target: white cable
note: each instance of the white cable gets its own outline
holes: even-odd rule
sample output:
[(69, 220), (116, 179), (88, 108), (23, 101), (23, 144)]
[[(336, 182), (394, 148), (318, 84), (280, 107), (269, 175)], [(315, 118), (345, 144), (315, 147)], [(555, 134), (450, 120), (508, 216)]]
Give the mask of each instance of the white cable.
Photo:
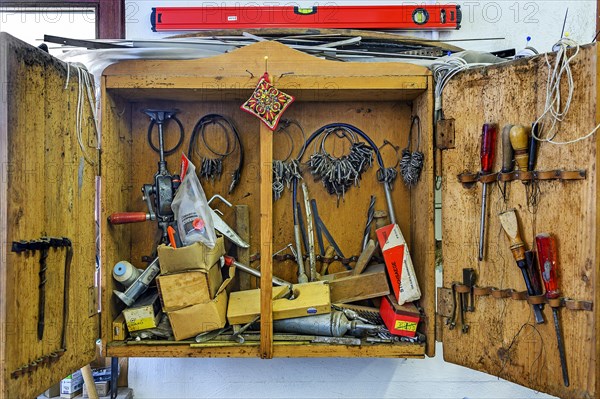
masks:
[(435, 88), (435, 110), (439, 112), (442, 108), (442, 97), (443, 91), (446, 86), (453, 77), (460, 72), (467, 69), (480, 66), (490, 65), (486, 63), (469, 63), (460, 57), (452, 57), (440, 62), (436, 62), (431, 65), (431, 68), (434, 76)]
[(90, 74), (84, 67), (71, 63), (67, 63), (67, 77), (64, 89), (67, 90), (69, 84), (71, 72), (71, 68), (73, 68), (77, 71), (78, 81), (78, 94), (76, 112), (76, 134), (79, 146), (82, 152), (84, 158), (90, 165), (95, 166), (96, 164), (88, 155), (86, 151), (82, 136), (83, 136), (82, 130), (83, 122), (85, 96), (87, 99), (91, 110), (94, 123), (94, 127), (97, 135), (98, 130), (97, 117), (91, 89), (92, 85)]
[[(578, 55), (580, 47), (575, 41), (567, 38), (563, 38), (555, 44), (554, 49), (558, 49), (554, 66), (551, 65), (547, 54), (545, 54), (545, 59), (548, 71), (545, 106), (543, 112), (533, 125), (532, 134), (535, 139), (542, 142), (546, 142), (557, 145), (565, 145), (570, 144), (584, 140), (592, 136), (600, 128), (600, 124), (595, 127), (592, 131), (585, 135), (572, 140), (564, 141), (557, 141), (553, 139), (558, 135), (557, 125), (564, 121), (569, 111), (573, 99), (574, 87), (574, 82), (570, 64), (574, 58)], [(564, 78), (567, 83), (567, 97), (563, 105), (563, 100), (561, 97), (561, 86)], [(538, 125), (544, 130), (548, 125), (549, 127), (543, 137), (536, 135), (535, 132)], [(570, 47), (576, 49), (570, 57), (567, 56), (567, 52)]]

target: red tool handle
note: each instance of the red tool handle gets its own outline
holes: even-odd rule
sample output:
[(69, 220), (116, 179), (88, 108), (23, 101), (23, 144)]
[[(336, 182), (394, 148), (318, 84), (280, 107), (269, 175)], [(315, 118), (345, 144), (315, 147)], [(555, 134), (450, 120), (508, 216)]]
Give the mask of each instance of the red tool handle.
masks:
[(119, 213), (114, 213), (108, 217), (108, 222), (115, 225), (118, 224), (124, 224), (142, 222), (148, 220), (147, 214), (143, 212), (121, 212)]
[(485, 123), (482, 128), (481, 143), (481, 151), (480, 155), (481, 161), (481, 171), (486, 174), (491, 173), (494, 160), (495, 151), (497, 135), (497, 128), (495, 124), (491, 124)]
[(232, 257), (227, 255), (224, 255), (224, 262), (225, 266), (229, 267), (234, 266), (235, 258)]
[(547, 233), (541, 233), (536, 236), (536, 243), (538, 252), (538, 256), (542, 277), (546, 290), (546, 297), (550, 299), (558, 298), (560, 295), (560, 291), (558, 287), (558, 276), (557, 272), (558, 262), (558, 255), (556, 241), (554, 237)]

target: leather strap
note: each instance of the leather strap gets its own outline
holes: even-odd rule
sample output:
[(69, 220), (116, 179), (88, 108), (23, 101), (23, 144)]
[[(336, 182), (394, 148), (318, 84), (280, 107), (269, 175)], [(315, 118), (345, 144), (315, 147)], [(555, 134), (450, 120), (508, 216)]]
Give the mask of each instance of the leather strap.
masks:
[(584, 180), (587, 176), (587, 170), (571, 170), (567, 171), (563, 170), (551, 170), (547, 171), (515, 171), (507, 173), (498, 173), (484, 174), (465, 171), (457, 176), (459, 182), (465, 185), (470, 185), (477, 182), (484, 183), (491, 183), (495, 181), (506, 182), (517, 180), (523, 181), (542, 180)]
[(463, 284), (456, 284), (455, 287), (455, 291), (462, 294), (469, 293), (471, 292), (471, 287), (468, 286)]
[[(589, 301), (577, 300), (569, 298), (564, 298), (548, 299), (543, 295), (529, 296), (526, 291), (520, 291), (508, 288), (509, 289), (499, 289), (495, 287), (482, 287), (474, 286), (472, 289), (474, 295), (479, 297), (486, 296), (491, 296), (497, 299), (504, 299), (509, 298), (513, 300), (526, 301), (532, 305), (549, 304), (552, 308), (563, 307), (572, 310), (593, 311), (593, 302)], [(463, 284), (453, 283), (454, 289), (457, 293), (470, 293), (470, 287)]]

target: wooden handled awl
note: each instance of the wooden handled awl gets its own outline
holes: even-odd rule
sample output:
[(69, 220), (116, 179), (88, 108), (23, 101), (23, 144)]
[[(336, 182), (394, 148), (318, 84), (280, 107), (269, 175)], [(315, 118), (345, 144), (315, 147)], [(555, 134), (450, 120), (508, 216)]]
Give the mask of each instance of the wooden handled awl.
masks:
[[(514, 258), (523, 275), (527, 289), (528, 294), (532, 296), (536, 295), (535, 291), (531, 283), (528, 272), (525, 251), (526, 253), (525, 245), (519, 233), (519, 226), (515, 210), (514, 209), (499, 213), (499, 216), (501, 224), (510, 242), (510, 248)], [(541, 305), (532, 305), (535, 317), (536, 323), (540, 324), (544, 322)]]
[(516, 125), (511, 128), (510, 133), (510, 139), (514, 152), (515, 159), (519, 170), (524, 171), (528, 170), (529, 155), (528, 148), (530, 132), (530, 128), (526, 126), (520, 125)]

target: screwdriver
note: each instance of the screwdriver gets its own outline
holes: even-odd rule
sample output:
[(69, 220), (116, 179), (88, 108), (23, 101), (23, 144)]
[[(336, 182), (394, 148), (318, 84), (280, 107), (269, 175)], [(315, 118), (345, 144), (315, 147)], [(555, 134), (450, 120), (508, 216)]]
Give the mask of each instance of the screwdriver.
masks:
[[(538, 253), (538, 257), (543, 280), (546, 290), (546, 299), (557, 299), (561, 296), (558, 286), (558, 275), (557, 271), (558, 263), (558, 256), (556, 242), (554, 237), (547, 233), (541, 233), (536, 236), (536, 242)], [(557, 339), (564, 385), (568, 387), (569, 383), (564, 344), (561, 332), (559, 319), (558, 306), (551, 306), (553, 313), (554, 323)]]
[[(513, 126), (512, 124), (508, 124), (503, 127), (501, 140), (502, 142), (502, 166), (501, 173), (509, 173), (513, 171), (515, 163), (514, 158), (514, 153), (512, 145), (510, 139), (510, 131)], [(504, 199), (506, 202), (506, 193), (507, 181), (504, 181), (504, 186), (503, 193)]]
[[(495, 124), (491, 124), (485, 123), (482, 128), (480, 160), (481, 160), (481, 175), (486, 175), (490, 173), (493, 165), (497, 134), (497, 129)], [(486, 219), (487, 195), (487, 183), (483, 183), (482, 194), (480, 228), (479, 251), (478, 258), (481, 262), (484, 258), (485, 223)]]
[[(511, 244), (510, 248), (514, 258), (523, 275), (527, 289), (528, 295), (533, 296), (536, 294), (529, 277), (525, 252), (525, 245), (520, 236), (519, 230), (519, 226), (516, 215), (515, 210), (513, 209), (500, 213), (499, 216), (501, 224)], [(541, 305), (533, 305), (532, 304), (536, 323), (538, 324), (545, 323), (541, 309)]]

